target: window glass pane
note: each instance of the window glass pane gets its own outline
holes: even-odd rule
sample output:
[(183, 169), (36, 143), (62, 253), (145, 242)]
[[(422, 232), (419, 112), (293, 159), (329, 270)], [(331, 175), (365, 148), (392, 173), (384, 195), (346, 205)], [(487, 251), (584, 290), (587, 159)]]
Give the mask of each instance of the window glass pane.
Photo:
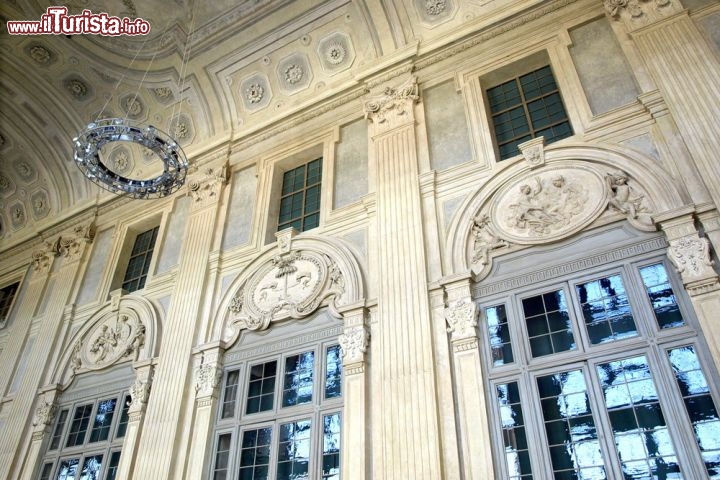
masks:
[(327, 348), (326, 355), (326, 365), (325, 388), (325, 398), (335, 398), (341, 396), (342, 374), (342, 362), (339, 345), (335, 345)]
[(570, 350), (574, 350), (576, 346), (573, 335), (568, 310), (563, 291), (559, 290), (523, 299), (522, 302), (531, 350), (533, 357), (537, 357)]
[(239, 479), (244, 480), (266, 480), (269, 476), (270, 448), (272, 433), (271, 426), (254, 430), (249, 430), (244, 432), (241, 446)]
[(123, 404), (119, 421), (116, 434), (116, 438), (121, 438), (125, 436), (128, 422), (129, 420), (128, 412), (131, 401), (130, 395), (125, 395), (123, 400)]
[(53, 463), (45, 463), (43, 466), (39, 480), (49, 480), (52, 472)]
[(278, 231), (292, 226), (300, 231), (304, 231), (318, 226), (319, 222), (320, 195), (322, 168), (322, 157), (283, 174), (283, 183), (281, 196), (280, 211), (278, 219)]
[(130, 292), (135, 291), (144, 287), (155, 243), (159, 229), (159, 226), (139, 234), (136, 238), (128, 264), (123, 282), (123, 288)]
[(570, 136), (572, 132), (563, 103), (549, 65), (539, 69), (487, 90), (487, 96), (493, 122), (495, 138), (501, 160), (506, 159), (519, 154), (518, 144), (538, 136), (544, 136), (547, 144)]
[(110, 457), (110, 461), (108, 465), (108, 472), (106, 480), (115, 480), (119, 463), (121, 452), (119, 451), (112, 452)]
[(322, 480), (340, 480), (340, 452), (341, 432), (340, 413), (323, 416), (323, 429), (322, 470)]
[(102, 464), (103, 455), (96, 455), (94, 456), (86, 457), (83, 463), (83, 466), (80, 475), (79, 480), (100, 480), (100, 472)]
[(312, 402), (314, 359), (314, 352), (311, 351), (302, 353), (298, 355), (287, 357), (285, 361), (285, 368), (282, 406), (285, 407)]
[(548, 443), (547, 447), (549, 451), (555, 478), (605, 478), (605, 469), (597, 431), (588, 399), (587, 388), (584, 376), (581, 369), (539, 377), (537, 380)]
[(49, 450), (54, 450), (58, 448), (62, 435), (65, 423), (67, 419), (68, 413), (68, 409), (63, 409), (59, 413), (50, 443)]
[(309, 471), (310, 446), (311, 440), (310, 436), (311, 424), (310, 419), (301, 421), (293, 422), (280, 425), (280, 431), (277, 470), (277, 480), (291, 480), (308, 477)]
[(218, 437), (218, 441), (214, 467), (213, 480), (226, 480), (227, 476), (229, 459), (229, 454), (231, 442), (231, 434), (223, 434)]
[(589, 338), (592, 344), (598, 344), (617, 340), (625, 338), (637, 336), (637, 329), (631, 311), (627, 295), (620, 275), (615, 275), (578, 285), (576, 288)]
[(524, 418), (522, 413), (517, 382), (510, 382), (503, 384), (498, 384), (496, 388), (497, 400), (500, 413), (500, 419), (504, 445), (505, 459), (510, 479), (532, 479), (530, 457), (526, 435)]
[(61, 461), (58, 469), (57, 480), (76, 480), (78, 471), (79, 459), (77, 458), (73, 458)]
[(0, 322), (4, 321), (7, 317), (9, 313), (10, 308), (19, 286), (19, 282), (15, 283), (0, 289)]
[(685, 346), (667, 351), (689, 417), (695, 434), (695, 439), (700, 449), (703, 461), (709, 477), (715, 479), (720, 477), (720, 419), (715, 403), (712, 399), (705, 375), (702, 370), (694, 346)]
[(228, 372), (225, 384), (221, 416), (222, 419), (234, 416), (237, 394), (239, 375), (239, 370), (235, 370)]
[(680, 469), (673, 445), (658, 398), (658, 394), (644, 355), (597, 365), (597, 369), (622, 469), (626, 478), (679, 478)]
[(98, 404), (97, 411), (95, 415), (94, 421), (90, 436), (89, 442), (105, 441), (108, 438), (117, 400), (114, 398), (101, 401)]
[(681, 314), (673, 291), (669, 282), (665, 268), (662, 263), (657, 263), (640, 269), (640, 273), (654, 312), (658, 325), (661, 329), (670, 328), (684, 325), (684, 321)]
[(277, 361), (272, 361), (265, 363), (252, 366), (250, 370), (246, 410), (246, 414), (255, 413), (272, 409), (273, 403), (277, 365)]
[(496, 366), (514, 362), (510, 337), (510, 333), (505, 306), (506, 305), (499, 305), (490, 307), (484, 309), (488, 332), (489, 345), (491, 352), (493, 365)]
[(71, 424), (70, 429), (66, 443), (66, 447), (70, 447), (83, 444), (85, 440), (85, 437), (91, 415), (93, 404), (88, 404), (76, 407), (73, 420)]

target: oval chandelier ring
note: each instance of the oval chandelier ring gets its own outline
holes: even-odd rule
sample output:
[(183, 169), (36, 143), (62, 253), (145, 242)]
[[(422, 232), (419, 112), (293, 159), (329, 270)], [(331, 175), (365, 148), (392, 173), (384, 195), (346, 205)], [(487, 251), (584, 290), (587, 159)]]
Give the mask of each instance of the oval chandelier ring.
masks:
[[(164, 197), (178, 190), (184, 183), (188, 168), (188, 163), (184, 153), (176, 141), (168, 135), (152, 126), (143, 126), (129, 120), (120, 118), (109, 118), (90, 123), (74, 140), (74, 160), (86, 177), (101, 187), (114, 193), (124, 193), (134, 198), (147, 199)], [(163, 163), (163, 171), (155, 177), (144, 179), (133, 179), (118, 174), (102, 161), (100, 151), (107, 144), (120, 141), (133, 143), (152, 151)]]

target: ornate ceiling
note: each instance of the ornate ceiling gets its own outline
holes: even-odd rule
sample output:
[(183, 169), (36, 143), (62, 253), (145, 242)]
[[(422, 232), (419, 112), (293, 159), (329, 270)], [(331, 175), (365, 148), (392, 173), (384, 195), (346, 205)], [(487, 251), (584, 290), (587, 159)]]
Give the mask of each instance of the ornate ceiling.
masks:
[[(214, 145), (244, 136), (315, 103), (361, 83), (365, 77), (400, 59), (428, 51), (507, 15), (507, 9), (523, 10), (543, 1), (482, 0), (218, 0), (214, 1), (162, 0), (74, 0), (62, 3), (72, 15), (88, 9), (121, 17), (142, 18), (151, 24), (151, 33), (145, 36), (41, 35), (8, 35), (7, 20), (39, 20), (49, 6), (59, 5), (45, 0), (5, 0), (0, 7), (1, 29), (0, 42), (0, 250), (38, 234), (64, 216), (102, 201), (110, 195), (86, 180), (72, 162), (72, 140), (85, 125), (98, 118), (125, 117), (153, 125), (173, 135), (191, 160)], [(115, 172), (134, 176), (153, 175), (154, 160), (120, 142), (105, 153)]]

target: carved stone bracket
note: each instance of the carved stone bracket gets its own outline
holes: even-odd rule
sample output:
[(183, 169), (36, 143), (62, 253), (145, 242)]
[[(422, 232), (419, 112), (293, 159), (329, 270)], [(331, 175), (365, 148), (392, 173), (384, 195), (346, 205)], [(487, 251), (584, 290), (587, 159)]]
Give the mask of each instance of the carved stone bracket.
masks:
[[(364, 325), (358, 325), (350, 327), (346, 327), (343, 334), (339, 338), (339, 342), (344, 366), (353, 368), (359, 374), (362, 370), (357, 369), (358, 364), (363, 364), (365, 360), (365, 353), (369, 344), (370, 334), (368, 328)], [(346, 374), (348, 373), (346, 368)]]
[(222, 188), (227, 182), (227, 171), (226, 164), (218, 168), (206, 168), (201, 174), (197, 174), (192, 177), (188, 183), (188, 195), (192, 197), (196, 208), (202, 207), (218, 200)]
[(365, 113), (365, 117), (372, 121), (377, 125), (378, 131), (386, 131), (396, 126), (413, 121), (414, 117), (412, 110), (413, 104), (419, 101), (418, 87), (416, 77), (411, 76), (407, 81), (398, 87), (388, 87), (384, 90), (383, 94), (367, 101), (364, 106)]
[(468, 298), (462, 298), (452, 302), (445, 310), (445, 318), (448, 325), (447, 331), (451, 333), (451, 341), (454, 343), (459, 342), (463, 342), (469, 339), (477, 339), (477, 334), (476, 330), (477, 324), (477, 305)]

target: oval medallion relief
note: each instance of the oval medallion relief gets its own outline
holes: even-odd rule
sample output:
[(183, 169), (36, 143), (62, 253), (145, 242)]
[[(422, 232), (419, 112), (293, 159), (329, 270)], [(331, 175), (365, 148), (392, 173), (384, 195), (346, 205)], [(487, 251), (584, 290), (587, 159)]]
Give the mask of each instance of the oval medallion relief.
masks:
[(593, 170), (577, 168), (555, 168), (549, 171), (539, 172), (530, 172), (500, 189), (494, 198), (491, 208), (491, 218), (495, 219), (495, 226), (500, 238), (519, 244), (529, 244), (548, 243), (558, 240), (578, 231), (589, 224), (604, 211), (607, 201), (606, 194), (602, 177)]

